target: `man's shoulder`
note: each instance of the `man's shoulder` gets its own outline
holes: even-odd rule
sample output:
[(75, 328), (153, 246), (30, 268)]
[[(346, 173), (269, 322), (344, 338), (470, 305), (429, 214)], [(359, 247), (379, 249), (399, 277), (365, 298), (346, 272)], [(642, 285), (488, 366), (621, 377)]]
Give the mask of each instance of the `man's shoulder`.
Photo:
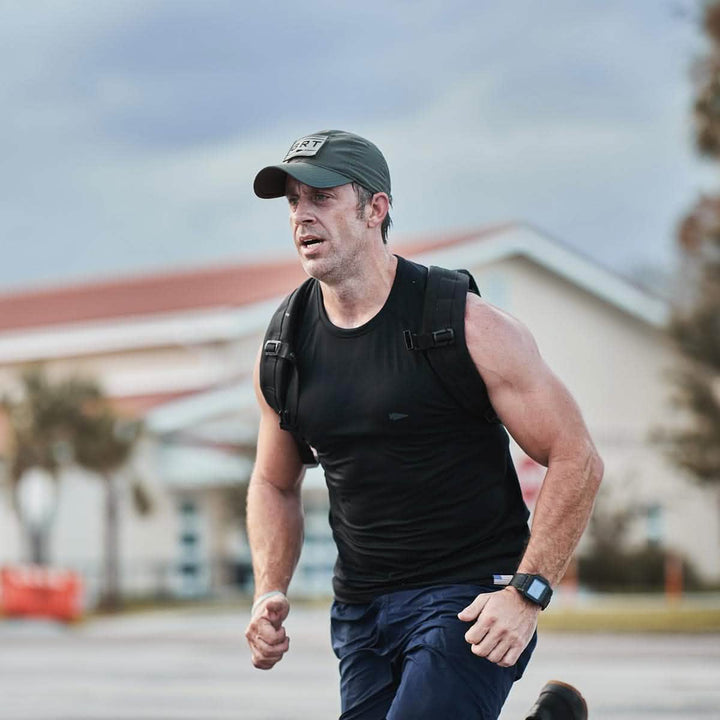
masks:
[(401, 277), (407, 277), (412, 280), (422, 279), (426, 278), (428, 270), (427, 266), (421, 264), (396, 254), (398, 263), (397, 270)]
[(502, 374), (510, 368), (529, 360), (537, 355), (537, 346), (529, 329), (515, 317), (477, 296), (468, 294), (465, 317), (465, 331), (467, 347), (478, 369), (488, 382), (484, 372), (488, 370)]
[(435, 280), (453, 280), (459, 277), (466, 276), (468, 286), (472, 293), (479, 294), (479, 289), (470, 271), (463, 269), (451, 268), (437, 265), (427, 266), (400, 256), (396, 255), (398, 259), (398, 266), (404, 275), (412, 275), (416, 278), (421, 278), (425, 280), (434, 276)]
[[(396, 255), (398, 262), (398, 272), (401, 279), (404, 279), (414, 284), (419, 284), (424, 288), (430, 278), (434, 277), (436, 281), (439, 279), (453, 279), (457, 276), (463, 274), (469, 278), (473, 276), (466, 270), (461, 270), (449, 268), (442, 266), (429, 266), (410, 260), (399, 255)], [(478, 290), (473, 280), (469, 282), (470, 287)]]
[(528, 332), (527, 328), (517, 318), (496, 305), (494, 305), (478, 295), (469, 294), (465, 308), (465, 324), (471, 323), (485, 330), (494, 330), (499, 332), (520, 333)]
[(465, 325), (478, 332), (498, 334), (516, 336), (530, 333), (526, 327), (514, 316), (489, 302), (478, 295), (469, 294), (466, 302)]
[(271, 322), (280, 317), (290, 309), (300, 308), (305, 305), (313, 290), (317, 284), (317, 280), (313, 278), (309, 277), (298, 286), (285, 295), (281, 302), (277, 306), (274, 311)]
[(303, 283), (287, 294), (275, 309), (269, 319), (266, 329), (263, 347), (263, 359), (267, 359), (268, 351), (268, 341), (274, 342), (279, 341), (286, 345), (292, 343), (307, 308), (311, 306), (310, 299), (318, 283), (314, 278), (308, 278)]

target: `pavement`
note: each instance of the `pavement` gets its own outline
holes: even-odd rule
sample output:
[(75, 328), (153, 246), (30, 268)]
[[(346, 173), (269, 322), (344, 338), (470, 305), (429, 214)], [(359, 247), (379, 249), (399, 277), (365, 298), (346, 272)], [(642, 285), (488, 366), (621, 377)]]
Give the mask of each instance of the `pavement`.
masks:
[[(145, 613), (95, 619), (69, 627), (43, 620), (0, 620), (0, 719), (5, 720), (316, 720), (339, 717), (336, 662), (329, 645), (327, 607), (295, 605), (287, 622), (292, 648), (283, 661), (270, 672), (252, 668), (243, 634), (248, 610), (192, 609)], [(635, 635), (544, 633), (523, 679), (516, 683), (501, 716), (501, 720), (521, 720), (547, 679), (559, 679), (577, 686), (588, 700), (591, 720), (641, 720), (645, 718), (668, 720), (720, 720), (720, 634), (651, 634)]]

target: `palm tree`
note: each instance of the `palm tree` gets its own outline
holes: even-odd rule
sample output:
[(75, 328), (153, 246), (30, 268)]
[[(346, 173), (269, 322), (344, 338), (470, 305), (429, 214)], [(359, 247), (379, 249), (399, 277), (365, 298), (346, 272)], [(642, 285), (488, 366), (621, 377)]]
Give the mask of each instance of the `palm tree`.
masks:
[[(21, 393), (17, 399), (5, 398), (2, 403), (9, 421), (11, 440), (8, 462), (10, 479), (14, 492), (15, 504), (18, 511), (17, 489), (27, 471), (34, 468), (44, 469), (57, 481), (61, 466), (74, 464), (99, 475), (105, 482), (105, 531), (101, 606), (116, 609), (120, 604), (119, 557), (119, 470), (129, 461), (142, 431), (142, 424), (138, 421), (121, 417), (113, 409), (97, 383), (87, 378), (71, 378), (51, 381), (41, 367), (35, 366), (25, 371), (21, 378)], [(48, 564), (47, 540), (48, 527), (38, 529), (26, 524), (33, 563)], [(131, 487), (135, 507), (143, 515), (151, 510), (150, 499), (143, 487), (135, 479)]]
[[(142, 431), (142, 425), (139, 421), (124, 418), (116, 414), (104, 399), (88, 405), (78, 419), (74, 435), (75, 462), (80, 466), (95, 473), (105, 481), (105, 502), (104, 506), (105, 524), (103, 574), (103, 587), (100, 606), (111, 611), (118, 609), (121, 601), (120, 584), (119, 506), (120, 500), (120, 471), (130, 458)], [(151, 503), (149, 497), (140, 483), (135, 480), (131, 486), (135, 508), (143, 515), (151, 511)]]
[[(7, 461), (9, 478), (14, 505), (19, 517), (23, 517), (19, 506), (19, 491), (21, 483), (29, 471), (36, 469), (44, 470), (56, 483), (62, 465), (71, 460), (74, 435), (72, 427), (72, 419), (86, 403), (96, 401), (100, 396), (98, 387), (86, 380), (70, 379), (52, 383), (39, 367), (31, 367), (22, 374), (20, 395), (16, 398), (2, 398), (2, 406), (7, 418), (10, 431), (10, 444)], [(25, 532), (28, 537), (30, 562), (41, 564), (48, 564), (48, 539), (49, 523), (37, 528), (23, 518)]]

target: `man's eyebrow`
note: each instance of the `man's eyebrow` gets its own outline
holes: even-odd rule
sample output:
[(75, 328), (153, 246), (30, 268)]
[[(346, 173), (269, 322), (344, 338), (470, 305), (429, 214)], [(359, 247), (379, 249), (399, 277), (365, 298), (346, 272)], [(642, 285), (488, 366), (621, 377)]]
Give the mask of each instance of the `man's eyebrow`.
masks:
[[(310, 186), (307, 186), (309, 194), (326, 194), (330, 195), (335, 193), (336, 188), (332, 187), (328, 188), (314, 188)], [(299, 188), (297, 189), (287, 189), (285, 193), (285, 197), (298, 197), (301, 193), (301, 189)]]

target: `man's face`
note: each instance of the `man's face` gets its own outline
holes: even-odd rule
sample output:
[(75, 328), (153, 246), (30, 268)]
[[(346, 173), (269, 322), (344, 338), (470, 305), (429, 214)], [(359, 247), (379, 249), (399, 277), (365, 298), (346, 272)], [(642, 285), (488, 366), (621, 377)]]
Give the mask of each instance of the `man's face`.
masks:
[(369, 238), (367, 222), (358, 215), (356, 194), (351, 184), (321, 189), (309, 187), (288, 176), (286, 187), (286, 195), (289, 205), (291, 230), (294, 242), (305, 271), (311, 276), (327, 282), (338, 282), (348, 275), (366, 250), (366, 244)]

